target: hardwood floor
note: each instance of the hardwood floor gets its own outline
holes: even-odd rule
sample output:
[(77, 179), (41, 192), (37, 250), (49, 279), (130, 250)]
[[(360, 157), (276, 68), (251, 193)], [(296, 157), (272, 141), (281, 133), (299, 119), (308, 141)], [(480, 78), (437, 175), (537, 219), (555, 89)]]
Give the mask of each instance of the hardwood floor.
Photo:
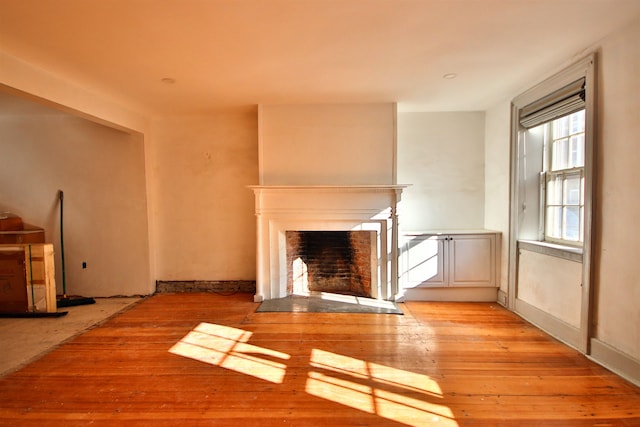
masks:
[(119, 316), (69, 342), (12, 375), (0, 379), (0, 426), (211, 426), (640, 426), (640, 389), (613, 374), (551, 338), (494, 303), (401, 303), (405, 315), (277, 313), (255, 313), (256, 305), (249, 294), (225, 296), (210, 294), (160, 294), (145, 300)]

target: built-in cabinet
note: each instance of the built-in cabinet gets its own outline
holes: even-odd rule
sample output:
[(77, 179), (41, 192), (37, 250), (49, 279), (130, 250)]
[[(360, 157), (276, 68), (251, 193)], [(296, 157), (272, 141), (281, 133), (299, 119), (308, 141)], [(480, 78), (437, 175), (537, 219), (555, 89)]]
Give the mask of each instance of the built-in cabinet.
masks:
[(402, 266), (402, 285), (405, 289), (418, 288), (477, 287), (494, 287), (498, 285), (497, 281), (500, 244), (500, 233), (487, 231), (479, 232), (419, 233), (404, 234), (401, 262)]

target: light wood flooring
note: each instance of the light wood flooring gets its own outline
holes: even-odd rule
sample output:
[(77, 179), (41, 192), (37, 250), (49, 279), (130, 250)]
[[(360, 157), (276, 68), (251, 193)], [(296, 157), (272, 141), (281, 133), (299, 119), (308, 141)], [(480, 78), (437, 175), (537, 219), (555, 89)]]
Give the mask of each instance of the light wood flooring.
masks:
[(640, 389), (583, 357), (496, 304), (409, 302), (400, 305), (406, 315), (307, 313), (257, 313), (251, 295), (160, 294), (144, 300), (132, 308), (63, 345), (33, 363), (0, 380), (0, 426), (472, 426), (640, 426)]

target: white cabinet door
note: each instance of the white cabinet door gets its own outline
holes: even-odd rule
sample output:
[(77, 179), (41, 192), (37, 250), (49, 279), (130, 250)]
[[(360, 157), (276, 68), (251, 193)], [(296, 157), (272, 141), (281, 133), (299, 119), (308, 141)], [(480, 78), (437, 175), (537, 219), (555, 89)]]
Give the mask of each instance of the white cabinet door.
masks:
[(496, 286), (496, 233), (485, 233), (483, 234), (458, 234), (446, 235), (424, 234), (407, 236), (403, 251), (403, 287), (407, 289), (421, 287), (491, 287)]
[(495, 234), (485, 234), (483, 235), (459, 235), (449, 236), (447, 241), (448, 247), (448, 279), (449, 286), (472, 287), (481, 287), (494, 286), (495, 282)]
[(444, 247), (445, 241), (445, 236), (433, 235), (417, 235), (410, 238), (406, 241), (404, 259), (405, 276), (404, 285), (405, 288), (411, 288), (419, 286), (428, 286), (439, 287), (446, 286), (446, 275), (447, 271), (445, 265), (446, 252)]

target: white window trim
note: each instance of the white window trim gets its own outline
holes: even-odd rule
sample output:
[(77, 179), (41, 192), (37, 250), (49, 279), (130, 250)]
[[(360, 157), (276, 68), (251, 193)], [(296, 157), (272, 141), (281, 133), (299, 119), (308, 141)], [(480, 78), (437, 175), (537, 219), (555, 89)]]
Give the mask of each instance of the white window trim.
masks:
[[(596, 110), (596, 78), (595, 74), (596, 54), (593, 53), (531, 88), (512, 100), (511, 147), (511, 206), (510, 210), (508, 307), (515, 310), (517, 293), (517, 258), (521, 216), (523, 205), (520, 194), (519, 146), (520, 122), (519, 114), (522, 108), (584, 77), (586, 84), (585, 113), (585, 164), (584, 168), (585, 180), (584, 220), (583, 227), (584, 238), (582, 246), (582, 283), (581, 316), (579, 332), (580, 336), (577, 348), (586, 354), (590, 354), (590, 343), (592, 332), (592, 292), (591, 279), (593, 275), (592, 255), (593, 239), (593, 216), (595, 201), (593, 195), (595, 176), (595, 144), (596, 131), (595, 126)], [(576, 247), (565, 246), (567, 252), (575, 252)], [(563, 251), (563, 245), (554, 245), (556, 249)]]
[[(580, 217), (580, 230), (581, 238), (576, 241), (553, 237), (547, 234), (547, 212), (548, 203), (547, 196), (548, 184), (551, 176), (574, 174), (579, 172), (581, 179), (585, 179), (585, 166), (576, 166), (564, 169), (552, 170), (553, 150), (551, 146), (553, 143), (553, 128), (552, 130), (553, 120), (547, 124), (544, 147), (543, 171), (541, 173), (540, 186), (540, 214), (539, 218), (540, 224), (540, 240), (543, 242), (549, 242), (556, 245), (563, 245), (567, 246), (567, 251), (577, 247), (582, 248), (584, 237), (584, 219)], [(581, 194), (581, 198), (579, 208), (584, 210), (585, 194)], [(585, 141), (585, 151), (586, 149), (586, 139)], [(586, 128), (585, 130), (585, 138), (586, 136)], [(574, 135), (570, 133), (569, 136)]]
[[(521, 130), (519, 113), (521, 109), (584, 77), (587, 86), (585, 104), (585, 164), (584, 168), (585, 182), (585, 198), (584, 203), (585, 215), (583, 227), (584, 231), (584, 241), (575, 245), (568, 244), (561, 242), (553, 242), (554, 246), (566, 246), (568, 251), (573, 252), (576, 247), (583, 247), (583, 254), (585, 248), (591, 244), (592, 205), (593, 207), (592, 195), (594, 172), (593, 158), (594, 150), (594, 136), (595, 84), (594, 66), (595, 62), (595, 52), (531, 88), (514, 99), (512, 103), (512, 178), (511, 192), (512, 205), (511, 232), (512, 246), (516, 246), (517, 241), (521, 240), (518, 235), (517, 213), (521, 207), (518, 198), (517, 190), (518, 186), (518, 172), (515, 167), (518, 163), (518, 140)], [(540, 230), (538, 239), (541, 244), (545, 244), (544, 233), (544, 225), (543, 212), (540, 212)], [(539, 206), (541, 211), (543, 206)]]

